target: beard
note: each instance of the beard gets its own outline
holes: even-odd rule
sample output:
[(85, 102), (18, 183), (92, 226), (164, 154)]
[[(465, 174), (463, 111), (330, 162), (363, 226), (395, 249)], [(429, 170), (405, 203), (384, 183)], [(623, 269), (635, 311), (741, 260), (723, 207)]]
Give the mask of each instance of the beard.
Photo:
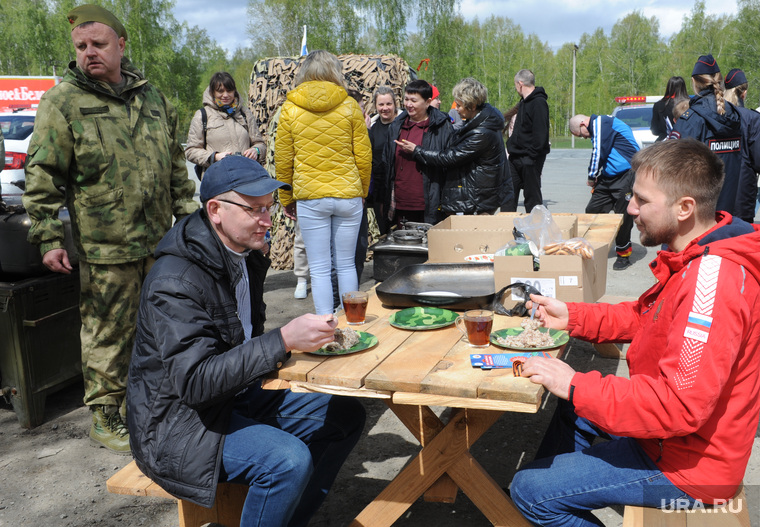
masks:
[(640, 242), (643, 246), (652, 247), (663, 245), (670, 245), (671, 243), (676, 237), (678, 233), (678, 224), (674, 222), (666, 222), (658, 226), (652, 227), (641, 227), (639, 224), (640, 236)]

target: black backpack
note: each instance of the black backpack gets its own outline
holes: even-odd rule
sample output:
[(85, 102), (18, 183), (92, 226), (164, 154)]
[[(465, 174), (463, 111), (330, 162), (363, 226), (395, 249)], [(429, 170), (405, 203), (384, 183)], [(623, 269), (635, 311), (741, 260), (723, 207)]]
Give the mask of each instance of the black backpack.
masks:
[[(203, 138), (204, 144), (204, 148), (206, 144), (207, 126), (207, 114), (204, 106), (203, 108), (200, 109), (202, 120)], [(204, 170), (204, 168), (196, 164), (194, 168), (196, 176), (201, 181)]]

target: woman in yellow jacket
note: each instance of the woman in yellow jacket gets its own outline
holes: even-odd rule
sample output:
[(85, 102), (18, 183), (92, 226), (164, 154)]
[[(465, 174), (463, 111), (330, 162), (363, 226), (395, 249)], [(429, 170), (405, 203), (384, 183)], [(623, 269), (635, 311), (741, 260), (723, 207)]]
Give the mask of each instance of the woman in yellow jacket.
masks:
[(295, 80), (296, 88), (289, 92), (283, 105), (275, 142), (275, 162), (277, 179), (291, 185), (292, 191), (279, 191), (280, 200), (288, 217), (298, 219), (308, 259), (316, 314), (333, 313), (333, 291), (330, 277), (333, 261), (337, 271), (339, 294), (359, 288), (354, 260), (357, 239), (363, 211), (363, 199), (367, 196), (371, 171), (371, 147), (362, 110), (356, 100), (346, 94), (341, 62), (332, 54), (322, 49), (310, 53), (303, 61)]

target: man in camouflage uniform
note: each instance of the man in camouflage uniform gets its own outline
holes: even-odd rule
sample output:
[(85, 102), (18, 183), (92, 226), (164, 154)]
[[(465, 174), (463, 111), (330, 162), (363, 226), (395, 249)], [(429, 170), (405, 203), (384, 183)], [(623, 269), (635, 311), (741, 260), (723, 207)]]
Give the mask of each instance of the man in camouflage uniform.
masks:
[(22, 199), (32, 221), (28, 240), (40, 248), (44, 264), (52, 271), (68, 274), (73, 270), (63, 244), (64, 230), (57, 213), (64, 204), (70, 211), (74, 240), (79, 253), (81, 286), (82, 356), (85, 386), (84, 402), (93, 410), (92, 442), (120, 453), (129, 454), (129, 436), (119, 411), (124, 405), (126, 380), (133, 342), (135, 322), (142, 282), (152, 263), (155, 246), (172, 225), (172, 215), (181, 218), (198, 208), (193, 199), (195, 185), (188, 177), (184, 155), (178, 140), (177, 115), (172, 105), (123, 57), (127, 36), (125, 28), (112, 13), (96, 5), (82, 5), (68, 13), (76, 55), (60, 84), (46, 92), (40, 101), (26, 169), (26, 191)]

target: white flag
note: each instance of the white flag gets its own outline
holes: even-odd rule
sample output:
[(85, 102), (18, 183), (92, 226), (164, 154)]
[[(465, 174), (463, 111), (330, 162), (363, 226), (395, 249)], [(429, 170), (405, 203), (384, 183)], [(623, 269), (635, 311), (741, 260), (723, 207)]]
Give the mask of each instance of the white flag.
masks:
[(305, 24), (303, 27), (303, 35), (301, 47), (301, 56), (303, 56), (308, 55), (307, 42), (307, 27)]

